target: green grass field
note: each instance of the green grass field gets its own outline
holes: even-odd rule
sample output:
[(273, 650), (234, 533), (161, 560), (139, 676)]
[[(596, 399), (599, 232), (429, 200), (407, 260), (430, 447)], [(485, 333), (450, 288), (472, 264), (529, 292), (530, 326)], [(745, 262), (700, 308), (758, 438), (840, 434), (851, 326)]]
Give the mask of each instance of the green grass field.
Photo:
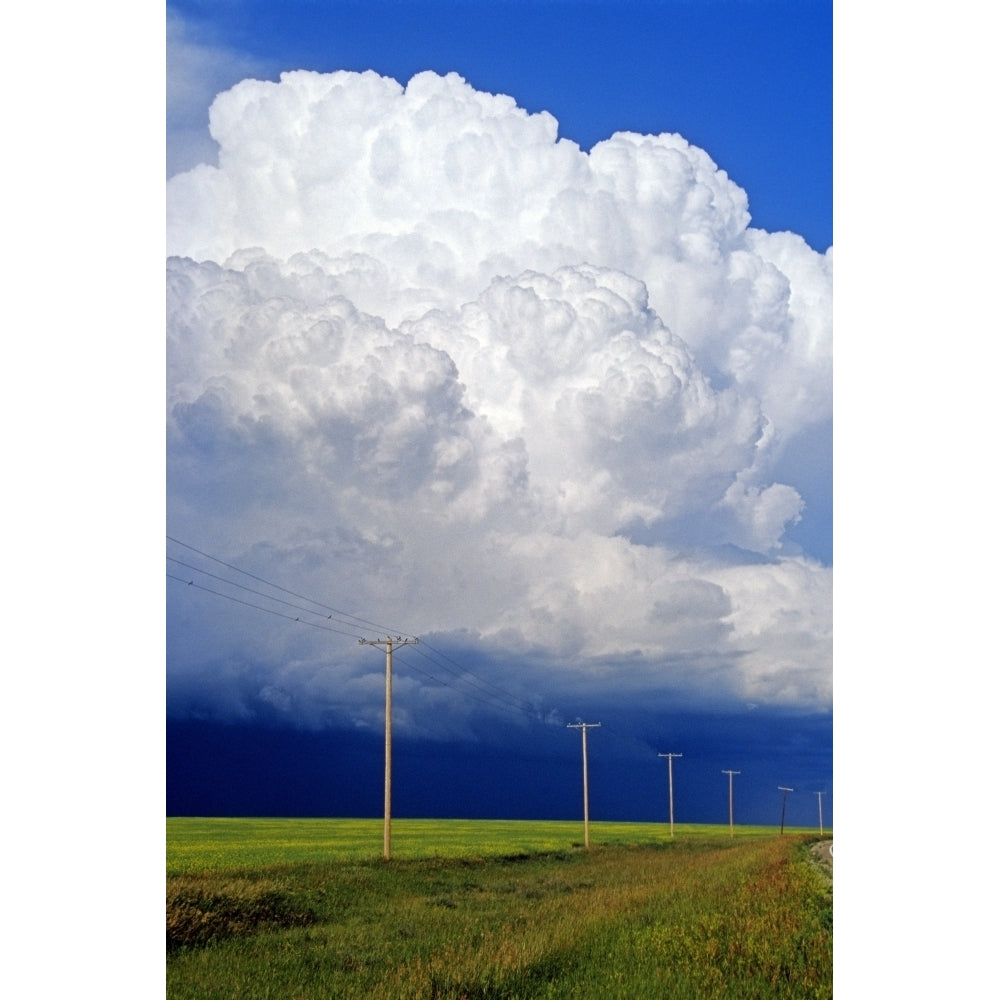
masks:
[(382, 860), (382, 820), (171, 819), (167, 821), (167, 994), (169, 999), (360, 998), (403, 1000), (410, 998), (537, 998), (734, 998), (826, 999), (832, 996), (832, 883), (808, 852), (813, 833), (737, 827), (734, 839), (726, 827), (677, 826), (674, 840), (662, 824), (591, 823), (589, 851), (583, 849), (580, 822), (396, 820), (393, 825), (393, 859)]

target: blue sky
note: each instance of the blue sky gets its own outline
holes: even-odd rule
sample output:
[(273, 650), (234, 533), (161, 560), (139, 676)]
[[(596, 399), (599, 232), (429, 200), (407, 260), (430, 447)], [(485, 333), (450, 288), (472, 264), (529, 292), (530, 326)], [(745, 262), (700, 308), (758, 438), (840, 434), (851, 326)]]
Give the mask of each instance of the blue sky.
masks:
[(830, 357), (832, 240), (832, 27), (828, 2), (693, 3), (179, 3), (168, 6), (167, 813), (377, 814), (380, 807), (381, 658), (356, 639), (398, 630), (424, 640), (397, 662), (398, 801), (400, 815), (574, 815), (579, 808), (577, 719), (603, 723), (591, 740), (592, 818), (662, 819), (664, 751), (684, 753), (675, 773), (680, 821), (726, 821), (726, 768), (740, 770), (737, 820), (777, 823), (781, 785), (795, 786), (787, 821), (814, 823), (818, 790), (832, 818), (832, 410)]
[[(206, 46), (233, 52), (268, 80), (287, 68), (374, 70), (404, 82), (420, 70), (456, 71), (478, 89), (511, 94), (529, 111), (547, 110), (559, 120), (560, 133), (587, 149), (616, 131), (677, 132), (704, 150), (750, 194), (754, 224), (768, 230), (792, 230), (821, 252), (832, 244), (833, 83), (832, 4), (826, 0), (645, 0), (450, 2), (266, 2), (204, 2), (185, 0), (168, 6), (184, 18), (185, 32)], [(220, 79), (241, 79), (222, 64), (215, 67)]]

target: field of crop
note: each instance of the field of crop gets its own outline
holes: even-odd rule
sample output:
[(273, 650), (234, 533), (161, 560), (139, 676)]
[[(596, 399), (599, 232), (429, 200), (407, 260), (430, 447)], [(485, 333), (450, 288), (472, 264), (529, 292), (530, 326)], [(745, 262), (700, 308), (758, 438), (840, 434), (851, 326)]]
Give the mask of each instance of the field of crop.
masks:
[(402, 820), (393, 823), (393, 860), (381, 859), (381, 820), (171, 820), (167, 822), (167, 992), (168, 1000), (362, 998), (405, 1000), (409, 998), (576, 998), (686, 998), (824, 1000), (832, 996), (832, 884), (808, 853), (815, 834), (739, 827), (732, 839), (727, 828), (678, 826), (673, 841), (662, 824), (591, 823), (589, 851), (583, 849), (581, 823)]

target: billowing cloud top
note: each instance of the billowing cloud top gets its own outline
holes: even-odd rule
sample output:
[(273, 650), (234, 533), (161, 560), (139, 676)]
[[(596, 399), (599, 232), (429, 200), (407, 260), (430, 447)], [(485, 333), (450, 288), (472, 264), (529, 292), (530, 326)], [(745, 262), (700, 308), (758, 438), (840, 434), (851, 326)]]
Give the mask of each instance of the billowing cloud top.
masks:
[[(310, 594), (328, 594), (365, 616), (463, 642), (505, 664), (504, 690), (568, 709), (576, 686), (602, 678), (639, 698), (663, 690), (824, 709), (830, 700), (830, 570), (785, 548), (783, 535), (804, 509), (795, 474), (808, 479), (830, 456), (814, 453), (780, 483), (773, 472), (793, 443), (831, 418), (831, 252), (817, 255), (799, 237), (751, 229), (746, 196), (704, 153), (676, 135), (617, 134), (586, 153), (558, 136), (554, 118), (522, 111), (511, 98), (479, 93), (455, 75), (418, 74), (405, 86), (373, 74), (293, 72), (274, 84), (247, 80), (217, 98), (210, 113), (220, 166), (200, 166), (168, 182), (168, 513), (172, 532)], [(332, 653), (325, 638), (275, 636), (272, 624), (234, 643), (178, 597), (176, 617), (199, 642), (176, 640), (172, 654), (173, 690), (242, 712), (259, 700), (300, 716), (372, 722), (371, 662)], [(413, 702), (441, 695), (414, 679)], [(336, 683), (322, 666), (339, 661)]]

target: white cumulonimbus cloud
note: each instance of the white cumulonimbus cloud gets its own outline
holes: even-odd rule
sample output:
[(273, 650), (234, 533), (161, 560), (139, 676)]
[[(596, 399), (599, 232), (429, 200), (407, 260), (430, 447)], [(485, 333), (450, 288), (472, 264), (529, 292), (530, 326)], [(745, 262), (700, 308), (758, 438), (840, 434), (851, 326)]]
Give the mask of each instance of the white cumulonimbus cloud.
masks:
[[(639, 697), (670, 688), (697, 699), (709, 676), (712, 696), (815, 709), (830, 707), (830, 570), (782, 544), (804, 507), (793, 476), (775, 482), (773, 471), (792, 442), (831, 420), (831, 251), (819, 255), (796, 236), (751, 229), (746, 196), (704, 153), (676, 135), (617, 134), (587, 153), (558, 136), (553, 117), (524, 112), (508, 97), (479, 93), (458, 77), (421, 73), (404, 86), (374, 74), (293, 72), (272, 83), (245, 81), (217, 98), (210, 114), (220, 165), (202, 165), (168, 181), (168, 514), (172, 532), (313, 594), (333, 594), (365, 616), (442, 636), (460, 634), (509, 664), (504, 690), (545, 693), (549, 707), (583, 678)], [(174, 688), (239, 714), (254, 697), (280, 712), (372, 722), (371, 664), (346, 663), (331, 688), (328, 647), (311, 637), (283, 638), (259, 625), (235, 642), (175, 599), (185, 632), (172, 646)], [(431, 686), (415, 684), (411, 698), (436, 698)]]

